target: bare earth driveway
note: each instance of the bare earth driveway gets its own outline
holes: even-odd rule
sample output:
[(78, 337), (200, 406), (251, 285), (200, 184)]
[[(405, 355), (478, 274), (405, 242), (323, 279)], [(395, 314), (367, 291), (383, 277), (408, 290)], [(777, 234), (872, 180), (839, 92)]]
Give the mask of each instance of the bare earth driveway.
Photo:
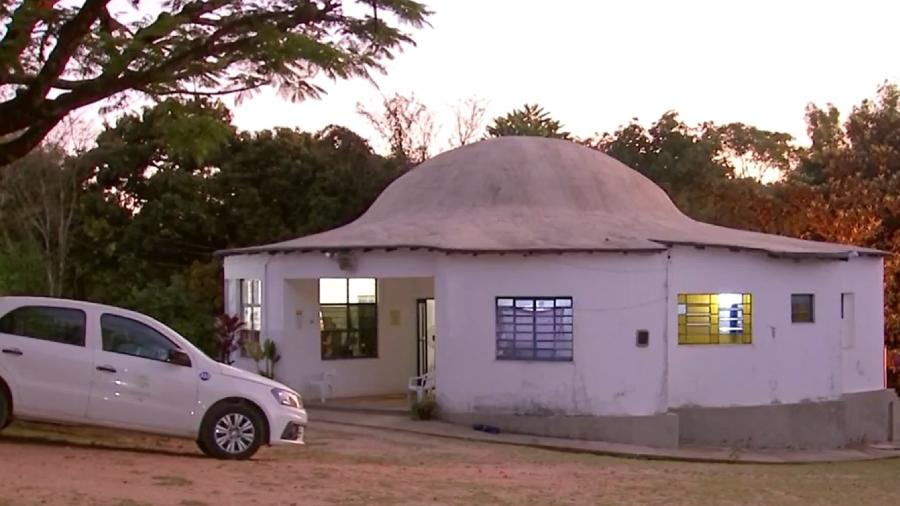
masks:
[(686, 463), (613, 458), (471, 442), (334, 425), (314, 424), (306, 448), (264, 449), (250, 462), (225, 462), (202, 458), (191, 442), (93, 429), (30, 424), (14, 425), (0, 436), (0, 506), (39, 505), (108, 505), (112, 506), (173, 505), (189, 506), (242, 504), (261, 505), (414, 505), (523, 504), (648, 505), (743, 504), (766, 505), (839, 505), (896, 504), (900, 499), (900, 460), (808, 465), (762, 465)]

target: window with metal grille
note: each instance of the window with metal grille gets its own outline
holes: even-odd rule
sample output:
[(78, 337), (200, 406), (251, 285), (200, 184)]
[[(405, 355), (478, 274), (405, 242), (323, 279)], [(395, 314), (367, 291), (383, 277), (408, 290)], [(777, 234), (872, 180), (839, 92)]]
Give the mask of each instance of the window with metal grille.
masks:
[(496, 359), (501, 360), (573, 361), (573, 297), (496, 297)]
[(321, 359), (378, 358), (377, 314), (377, 284), (374, 278), (322, 278), (319, 283), (321, 350)]
[(678, 294), (678, 344), (752, 344), (752, 339), (752, 298), (750, 293), (691, 293), (693, 294)]

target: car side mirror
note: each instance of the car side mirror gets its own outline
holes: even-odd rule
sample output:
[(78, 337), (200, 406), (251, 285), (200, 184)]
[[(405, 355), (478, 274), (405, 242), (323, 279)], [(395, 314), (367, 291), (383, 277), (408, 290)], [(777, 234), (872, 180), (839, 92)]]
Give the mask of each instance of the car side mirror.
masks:
[(168, 362), (175, 365), (189, 367), (191, 366), (191, 360), (188, 354), (182, 351), (177, 349), (170, 349), (168, 357)]

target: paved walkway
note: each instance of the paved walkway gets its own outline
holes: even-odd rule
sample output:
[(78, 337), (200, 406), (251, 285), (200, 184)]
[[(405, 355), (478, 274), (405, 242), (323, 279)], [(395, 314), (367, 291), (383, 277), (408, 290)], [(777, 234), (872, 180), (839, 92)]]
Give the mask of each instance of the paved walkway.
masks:
[(333, 410), (325, 407), (310, 407), (310, 423), (315, 424), (320, 422), (421, 434), (433, 436), (497, 444), (519, 445), (552, 450), (622, 457), (700, 462), (784, 464), (839, 462), (873, 460), (900, 457), (900, 446), (891, 444), (866, 447), (816, 451), (808, 450), (756, 450), (691, 446), (668, 449), (605, 442), (503, 433), (494, 435), (474, 430), (468, 427), (437, 421), (419, 421), (396, 414), (351, 411), (346, 409)]

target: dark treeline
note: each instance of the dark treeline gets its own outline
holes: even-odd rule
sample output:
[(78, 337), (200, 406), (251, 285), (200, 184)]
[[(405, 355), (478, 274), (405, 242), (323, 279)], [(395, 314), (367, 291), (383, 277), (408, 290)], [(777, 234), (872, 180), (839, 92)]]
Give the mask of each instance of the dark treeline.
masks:
[(172, 100), (144, 110), (140, 115), (125, 116), (98, 136), (95, 148), (67, 157), (54, 147), (43, 147), (14, 164), (1, 168), (3, 181), (0, 191), (0, 294), (46, 294), (103, 302), (130, 308), (156, 316), (209, 351), (213, 351), (213, 316), (222, 310), (220, 260), (212, 255), (218, 249), (277, 241), (338, 226), (358, 216), (390, 181), (399, 176), (401, 164), (374, 154), (365, 139), (342, 127), (330, 127), (314, 134), (285, 129), (239, 134), (231, 124), (231, 114), (220, 104), (203, 101), (179, 102)]
[[(362, 213), (384, 187), (433, 150), (418, 145), (415, 157), (404, 152), (403, 132), (391, 128), (391, 156), (378, 156), (365, 139), (337, 125), (314, 133), (283, 129), (246, 133), (236, 131), (229, 111), (219, 102), (167, 100), (134, 115), (126, 115), (100, 133), (92, 147), (71, 153), (50, 142), (0, 171), (0, 294), (45, 294), (98, 301), (132, 308), (158, 317), (205, 348), (212, 351), (213, 316), (221, 311), (221, 271), (214, 250), (284, 240), (347, 223)], [(883, 85), (873, 99), (866, 99), (843, 116), (833, 107), (809, 106), (806, 112), (809, 140), (807, 148), (787, 134), (762, 130), (741, 123), (687, 125), (672, 111), (647, 126), (635, 121), (612, 132), (577, 141), (606, 152), (648, 176), (665, 189), (680, 208), (694, 218), (722, 225), (811, 239), (850, 243), (900, 253), (900, 92), (895, 85)], [(528, 106), (497, 118), (486, 129), (488, 135), (542, 135), (572, 139), (559, 122), (538, 106)], [(900, 345), (900, 273), (895, 256), (885, 259), (886, 341), (893, 347)]]

